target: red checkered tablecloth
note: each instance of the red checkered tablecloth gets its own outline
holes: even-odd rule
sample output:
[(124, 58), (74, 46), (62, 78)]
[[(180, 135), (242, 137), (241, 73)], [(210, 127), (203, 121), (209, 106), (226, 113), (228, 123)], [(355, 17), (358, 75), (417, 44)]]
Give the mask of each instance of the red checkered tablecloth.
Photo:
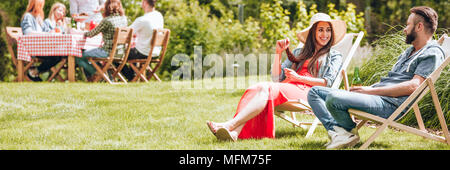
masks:
[(81, 57), (82, 55), (81, 49), (93, 48), (101, 46), (101, 36), (96, 36), (92, 38), (84, 39), (82, 34), (41, 34), (39, 35), (24, 35), (19, 37), (17, 45), (18, 55), (18, 60), (31, 61), (31, 56), (72, 56)]

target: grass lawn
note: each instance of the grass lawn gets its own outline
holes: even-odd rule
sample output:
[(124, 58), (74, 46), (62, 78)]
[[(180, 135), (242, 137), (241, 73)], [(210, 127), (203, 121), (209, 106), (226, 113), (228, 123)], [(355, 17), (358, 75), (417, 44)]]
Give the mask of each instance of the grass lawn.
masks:
[[(147, 84), (143, 83), (122, 85), (111, 85), (103, 83), (90, 84), (86, 83), (0, 83), (0, 149), (115, 149), (145, 149), (170, 150), (174, 149), (205, 150), (227, 150), (231, 149), (244, 150), (248, 149), (257, 150), (307, 150), (324, 149), (323, 145), (328, 141), (326, 132), (323, 127), (318, 127), (312, 138), (304, 138), (307, 131), (300, 128), (294, 128), (283, 120), (276, 118), (276, 139), (248, 140), (243, 140), (236, 142), (220, 142), (210, 132), (206, 125), (206, 120), (221, 121), (229, 120), (233, 115), (239, 100), (244, 91), (243, 89), (236, 90), (214, 89), (209, 90), (179, 89), (174, 89), (170, 82), (157, 83), (153, 81)], [(406, 133), (387, 129), (368, 149), (388, 149), (449, 150), (450, 146)], [(375, 129), (368, 127), (363, 127), (360, 131), (361, 138), (364, 142)], [(312, 120), (313, 116), (303, 115), (298, 118)]]

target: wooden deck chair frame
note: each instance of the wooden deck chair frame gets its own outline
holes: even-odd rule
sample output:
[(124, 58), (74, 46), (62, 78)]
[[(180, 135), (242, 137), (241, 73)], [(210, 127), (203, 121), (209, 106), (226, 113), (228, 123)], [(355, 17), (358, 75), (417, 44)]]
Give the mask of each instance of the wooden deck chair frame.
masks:
[[(19, 74), (19, 70), (17, 68), (17, 60), (18, 60), (14, 50), (13, 47), (14, 44), (17, 44), (18, 37), (23, 35), (21, 27), (7, 27), (5, 28), (6, 32), (6, 40), (8, 52), (10, 53), (12, 62), (13, 62), (14, 66)], [(56, 78), (60, 81), (64, 81), (64, 80), (59, 74), (60, 71), (68, 59), (64, 58), (59, 62), (57, 67), (53, 67), (51, 68), (52, 74), (48, 79), (48, 81), (52, 81), (55, 77)], [(22, 73), (24, 75), (26, 75), (26, 71), (28, 71), (34, 63), (39, 62), (42, 60), (38, 58), (32, 58), (32, 60), (31, 61), (26, 63)], [(28, 77), (29, 76), (24, 76), (24, 80), (31, 81)], [(14, 81), (18, 81), (17, 77)]]
[[(444, 61), (427, 79), (407, 98), (405, 102), (398, 107), (389, 118), (385, 119), (371, 114), (366, 112), (361, 111), (354, 109), (350, 109), (348, 110), (350, 114), (358, 118), (364, 120), (357, 124), (357, 128), (360, 129), (368, 120), (378, 123), (382, 124), (367, 140), (359, 149), (367, 149), (370, 144), (389, 126), (426, 138), (442, 142), (450, 145), (450, 137), (448, 129), (441, 106), (435, 88), (434, 84), (440, 76), (442, 71), (450, 62), (450, 58), (448, 54)], [(435, 107), (436, 111), (444, 136), (444, 137), (435, 135), (427, 132), (425, 128), (419, 108), (418, 103), (429, 91), (431, 94), (432, 100)], [(418, 123), (419, 129), (401, 124), (396, 122), (395, 118), (405, 110), (411, 103), (412, 105), (402, 117), (398, 119), (398, 120), (404, 117), (412, 108), (415, 114)], [(450, 48), (448, 43), (447, 46), (442, 48)], [(445, 39), (450, 39), (445, 34)]]
[[(153, 33), (152, 38), (150, 44), (150, 51), (148, 56), (147, 59), (137, 59), (129, 60), (128, 62), (131, 67), (136, 74), (136, 76), (130, 81), (135, 82), (141, 80), (147, 82), (154, 76), (157, 81), (162, 82), (156, 74), (157, 69), (159, 68), (162, 63), (163, 60), (166, 52), (170, 37), (170, 30), (168, 29), (157, 29), (153, 31)], [(154, 48), (155, 46), (161, 46), (162, 48), (160, 53), (159, 56), (152, 56)], [(147, 77), (145, 76), (147, 71), (149, 71), (149, 76)], [(151, 66), (154, 62), (155, 66), (153, 67)], [(134, 65), (137, 64), (139, 65)]]
[[(132, 38), (133, 30), (132, 28), (116, 28), (113, 40), (113, 46), (111, 52), (107, 58), (88, 57), (88, 59), (97, 71), (98, 76), (94, 79), (94, 82), (98, 82), (100, 79), (104, 79), (106, 81), (111, 84), (121, 84), (113, 81), (117, 75), (122, 82), (126, 84), (127, 82), (123, 75), (120, 72), (126, 63), (131, 47), (131, 42)], [(116, 53), (118, 45), (124, 45), (125, 51), (122, 58), (115, 58)], [(111, 68), (114, 72), (112, 75), (112, 81), (108, 76), (107, 71)], [(119, 63), (119, 66), (116, 68), (113, 63)], [(98, 62), (103, 63), (101, 68), (97, 63)]]
[(49, 82), (50, 82), (55, 78), (62, 82), (68, 79), (66, 78), (62, 78), (59, 74), (62, 69), (65, 68), (67, 69), (67, 65), (66, 67), (67, 62), (67, 58), (62, 58), (60, 62), (55, 66), (51, 68), (52, 72), (52, 73), (47, 80)]
[[(308, 124), (310, 127), (307, 133), (306, 138), (310, 137), (314, 132), (317, 126), (317, 125), (321, 124), (319, 119), (316, 116), (313, 122), (301, 122), (297, 121), (295, 117), (295, 113), (299, 113), (308, 112), (308, 111), (312, 112), (311, 108), (307, 101), (304, 101), (300, 99), (298, 100), (290, 100), (276, 107), (275, 114), (279, 117), (285, 120), (294, 125), (294, 127), (301, 127), (306, 129)], [(341, 69), (333, 84), (332, 83), (332, 88), (338, 89), (343, 79), (344, 79), (344, 86), (347, 91), (349, 89), (348, 85), (348, 81), (346, 75), (346, 70), (350, 62), (364, 35), (364, 32), (359, 32), (358, 34), (354, 33), (347, 33), (352, 35), (352, 41), (356, 35), (356, 39), (353, 43), (345, 59)], [(289, 111), (291, 112), (290, 116), (286, 115), (283, 111)]]

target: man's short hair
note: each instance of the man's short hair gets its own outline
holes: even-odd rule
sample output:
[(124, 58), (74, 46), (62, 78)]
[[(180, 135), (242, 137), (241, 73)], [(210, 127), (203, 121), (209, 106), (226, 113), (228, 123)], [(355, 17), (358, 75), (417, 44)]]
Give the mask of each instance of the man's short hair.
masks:
[[(419, 7), (414, 7), (410, 9), (410, 12), (416, 14), (416, 16), (414, 19), (414, 24), (417, 24), (418, 22), (422, 22), (426, 29), (426, 32), (429, 33), (433, 34), (436, 30), (438, 25), (438, 15), (435, 11), (435, 10), (429, 7), (425, 6), (417, 6)], [(419, 16), (421, 17), (416, 17)]]
[(152, 7), (155, 7), (157, 0), (146, 0), (148, 4)]

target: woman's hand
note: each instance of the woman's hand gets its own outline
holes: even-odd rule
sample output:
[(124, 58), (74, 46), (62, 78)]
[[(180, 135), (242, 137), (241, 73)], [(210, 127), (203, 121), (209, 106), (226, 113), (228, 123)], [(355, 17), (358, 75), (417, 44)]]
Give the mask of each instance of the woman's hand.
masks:
[(287, 68), (284, 69), (284, 70), (287, 82), (299, 82), (301, 78), (301, 76), (297, 74), (294, 70)]
[(290, 43), (289, 38), (282, 40), (278, 40), (276, 44), (276, 53), (279, 54), (280, 54), (289, 47)]

